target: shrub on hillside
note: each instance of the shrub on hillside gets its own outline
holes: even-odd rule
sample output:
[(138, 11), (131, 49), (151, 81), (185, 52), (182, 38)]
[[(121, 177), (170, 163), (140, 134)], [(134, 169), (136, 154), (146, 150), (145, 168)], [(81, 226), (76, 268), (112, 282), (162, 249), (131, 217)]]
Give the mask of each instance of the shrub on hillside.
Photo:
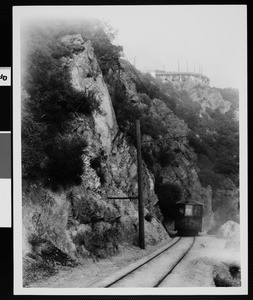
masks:
[(233, 174), (238, 174), (239, 170), (239, 167), (237, 163), (232, 159), (225, 158), (221, 158), (221, 159), (216, 160), (213, 170), (217, 173), (220, 174), (224, 174), (228, 175)]
[(114, 255), (118, 252), (118, 248), (119, 230), (117, 226), (118, 225), (112, 225), (109, 223), (104, 222), (104, 223), (100, 222), (102, 223), (97, 223), (93, 225), (92, 237), (92, 241), (87, 246), (87, 250), (99, 258), (105, 258), (108, 256)]
[(97, 157), (91, 159), (90, 162), (90, 166), (95, 170), (97, 174), (100, 179), (101, 184), (103, 185), (106, 181), (105, 173), (103, 171), (101, 163), (101, 156), (97, 156)]
[[(193, 107), (189, 106), (189, 104), (186, 105), (186, 104), (181, 101), (182, 102), (178, 102), (177, 106), (174, 112), (181, 120), (182, 118), (191, 130), (196, 130), (194, 129), (198, 128), (200, 121), (199, 122), (198, 111)], [(193, 101), (191, 100), (189, 100), (189, 103)]]
[[(135, 139), (136, 135), (136, 120), (139, 119), (140, 121), (141, 130), (142, 134), (146, 134), (152, 136), (153, 138), (157, 138), (161, 135), (166, 134), (167, 130), (162, 121), (158, 118), (153, 117), (149, 110), (148, 106), (143, 107), (138, 104), (130, 102), (126, 94), (126, 89), (123, 84), (119, 84), (114, 88), (114, 92), (111, 93), (113, 106), (114, 108), (118, 124), (121, 130), (129, 135)], [(150, 100), (148, 96), (141, 94), (141, 100), (148, 102)]]
[(149, 212), (145, 214), (145, 220), (149, 222), (151, 222), (153, 218), (153, 215)]
[(75, 185), (79, 185), (81, 182), (81, 176), (83, 173), (83, 163), (82, 156), (84, 148), (87, 146), (87, 142), (79, 137), (77, 136), (64, 136), (58, 135), (54, 140), (48, 143), (45, 147), (45, 153), (47, 157), (43, 170), (45, 177), (45, 185), (53, 190), (57, 190), (61, 187), (66, 188)]
[(41, 164), (43, 163), (45, 155), (43, 149), (45, 140), (47, 139), (47, 128), (45, 123), (37, 123), (34, 119), (32, 115), (24, 114), (22, 121), (22, 177), (28, 180), (35, 181), (41, 179), (43, 176), (41, 170)]
[(38, 120), (55, 127), (57, 130), (61, 130), (63, 123), (71, 119), (74, 113), (78, 113), (91, 114), (92, 111), (99, 109), (99, 103), (98, 101), (91, 92), (87, 94), (82, 91), (78, 91), (73, 88), (69, 72), (52, 58), (52, 53), (50, 48), (37, 49), (41, 45), (38, 45), (30, 54), (28, 61), (28, 65), (26, 68), (26, 74), (24, 77), (24, 87), (29, 96), (25, 103), (25, 109), (30, 113)]
[(120, 129), (127, 134), (132, 137), (135, 137), (136, 133), (135, 132), (135, 121), (141, 117), (141, 111), (138, 107), (137, 105), (134, 105), (130, 103), (124, 102), (119, 102), (115, 103), (114, 101), (114, 108), (118, 124)]
[(201, 170), (212, 169), (213, 165), (212, 161), (210, 159), (207, 155), (203, 154), (199, 154), (198, 157), (198, 165)]
[(23, 105), (22, 128), (22, 155), (23, 177), (30, 181), (41, 180), (46, 186), (55, 190), (61, 187), (65, 188), (73, 185), (80, 184), (83, 170), (83, 162), (81, 157), (86, 143), (82, 138), (77, 136), (71, 138), (67, 136), (72, 134), (69, 124), (78, 114), (90, 115), (95, 110), (100, 111), (99, 102), (94, 93), (75, 90), (72, 85), (70, 75), (66, 68), (61, 65), (58, 59), (63, 56), (70, 56), (71, 54), (69, 50), (60, 44), (53, 38), (56, 34), (55, 29), (51, 35), (47, 32), (37, 32), (28, 51), (25, 55), (26, 64), (24, 68), (23, 80), (22, 85), (28, 96), (22, 98)]
[(48, 132), (45, 123), (39, 124), (33, 120), (30, 115), (23, 118), (22, 127), (22, 175), (24, 179), (35, 182), (39, 180), (46, 186), (54, 190), (56, 190), (61, 187), (65, 188), (73, 185), (80, 184), (83, 170), (83, 162), (82, 157), (83, 151), (87, 144), (80, 136), (57, 135), (53, 136)]
[(153, 171), (153, 169), (155, 165), (155, 160), (152, 154), (149, 150), (148, 147), (143, 147), (142, 150), (142, 158), (146, 164), (149, 170), (152, 171)]
[(173, 164), (175, 162), (175, 158), (176, 156), (174, 152), (168, 148), (167, 149), (161, 148), (159, 154), (159, 162), (163, 168)]
[(148, 95), (151, 99), (158, 98), (157, 95), (159, 94), (160, 90), (159, 86), (155, 83), (155, 79), (148, 73), (144, 74), (136, 70), (135, 71), (137, 74), (138, 72), (139, 79), (137, 76), (133, 76), (132, 79), (135, 84), (137, 92), (140, 93), (144, 93)]
[(174, 98), (167, 94), (165, 90), (163, 92), (161, 82), (159, 85), (159, 80), (154, 79), (149, 73), (144, 74), (136, 70), (135, 70), (139, 77), (138, 79), (135, 75), (132, 79), (135, 84), (137, 92), (142, 95), (142, 94), (146, 94), (150, 99), (159, 99), (163, 101), (170, 109), (174, 110), (176, 106), (176, 104)]
[(150, 109), (152, 102), (152, 101), (149, 96), (143, 93), (142, 93), (140, 94), (139, 95), (140, 101), (147, 105)]
[(201, 170), (198, 174), (199, 179), (201, 184), (203, 187), (207, 187), (209, 185), (214, 189), (216, 189), (220, 188), (220, 176), (216, 174), (211, 170)]
[(43, 260), (38, 260), (37, 257), (30, 257), (28, 256), (23, 259), (23, 286), (26, 287), (35, 282), (42, 279), (46, 279), (53, 275), (57, 274), (57, 269), (50, 263), (47, 262)]
[(38, 40), (42, 40), (42, 42), (49, 44), (53, 43), (53, 56), (58, 59), (63, 56), (71, 55), (67, 48), (63, 49), (62, 45), (56, 45), (55, 42), (59, 39), (65, 36), (80, 33), (84, 41), (90, 40), (91, 41), (101, 70), (104, 76), (108, 73), (110, 69), (120, 68), (119, 59), (123, 48), (114, 44), (113, 41), (117, 32), (109, 25), (105, 22), (98, 19), (88, 19), (82, 18), (82, 19), (58, 21), (58, 20), (45, 24), (45, 22), (38, 22), (30, 24), (28, 32), (26, 39), (29, 43), (33, 43)]
[(197, 137), (196, 137), (194, 133), (189, 133), (188, 137), (189, 143), (189, 144), (194, 150), (197, 154), (208, 154), (208, 149), (207, 145), (203, 142)]
[(154, 138), (155, 139), (159, 138), (159, 137), (164, 135), (167, 133), (167, 129), (166, 127), (160, 119), (158, 118), (153, 117), (151, 114), (146, 115), (144, 110), (141, 115), (140, 122), (141, 130), (142, 134), (145, 134), (150, 136)]
[(97, 58), (100, 68), (103, 74), (103, 77), (107, 75), (110, 69), (117, 70), (121, 69), (119, 61), (123, 47), (116, 45), (113, 41), (117, 33), (109, 24), (97, 19), (92, 20), (85, 20), (80, 23), (80, 28), (78, 32), (80, 32), (84, 40), (91, 40), (93, 45), (95, 54)]
[(150, 171), (155, 172), (155, 170), (154, 169), (161, 166), (162, 168), (170, 166), (176, 166), (176, 155), (174, 151), (170, 149), (169, 145), (165, 144), (155, 148), (155, 149), (149, 148), (151, 147), (147, 145), (143, 145), (142, 150), (142, 157)]

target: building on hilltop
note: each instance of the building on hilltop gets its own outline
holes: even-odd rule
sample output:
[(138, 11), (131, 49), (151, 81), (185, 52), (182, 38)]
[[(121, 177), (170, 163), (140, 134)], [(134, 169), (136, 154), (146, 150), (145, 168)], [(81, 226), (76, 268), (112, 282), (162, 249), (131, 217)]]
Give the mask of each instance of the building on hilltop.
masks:
[(158, 70), (156, 70), (150, 74), (155, 78), (159, 78), (164, 82), (168, 81), (172, 83), (183, 83), (190, 82), (194, 84), (199, 85), (208, 86), (210, 82), (210, 79), (206, 76), (201, 73), (189, 72), (169, 72)]

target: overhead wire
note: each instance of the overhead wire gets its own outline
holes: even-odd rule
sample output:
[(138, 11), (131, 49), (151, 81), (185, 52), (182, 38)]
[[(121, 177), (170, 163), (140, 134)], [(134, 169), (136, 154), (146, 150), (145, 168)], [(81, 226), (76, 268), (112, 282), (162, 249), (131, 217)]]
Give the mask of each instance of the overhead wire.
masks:
[(147, 94), (148, 95), (149, 93), (146, 87), (141, 80), (138, 74), (135, 69), (134, 69), (132, 65), (129, 61), (124, 52), (122, 50), (123, 55), (128, 63), (131, 69), (136, 76), (142, 86)]
[[(126, 55), (123, 51), (122, 49), (122, 54), (129, 66), (132, 71), (136, 76), (146, 93), (147, 95), (149, 94), (148, 90), (140, 78), (138, 74), (135, 69), (132, 65), (128, 59)], [(188, 136), (186, 134), (185, 136), (181, 136), (169, 137), (163, 140), (175, 139), (180, 138), (184, 138)], [(150, 141), (144, 141), (141, 143), (145, 143)]]

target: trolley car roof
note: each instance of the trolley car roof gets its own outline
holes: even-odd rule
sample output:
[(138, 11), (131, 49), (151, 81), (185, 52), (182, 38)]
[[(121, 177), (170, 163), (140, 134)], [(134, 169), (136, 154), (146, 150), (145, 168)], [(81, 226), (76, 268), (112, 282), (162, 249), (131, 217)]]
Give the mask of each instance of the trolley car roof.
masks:
[(203, 207), (204, 204), (198, 201), (194, 200), (187, 201), (185, 200), (181, 200), (175, 203), (178, 204), (187, 204), (198, 205), (202, 205)]

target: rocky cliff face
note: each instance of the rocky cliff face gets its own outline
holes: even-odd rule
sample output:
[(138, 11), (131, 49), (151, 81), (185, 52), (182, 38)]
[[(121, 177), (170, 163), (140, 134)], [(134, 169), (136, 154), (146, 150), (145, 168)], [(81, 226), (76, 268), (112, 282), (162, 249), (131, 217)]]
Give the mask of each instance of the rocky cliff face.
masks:
[[(205, 112), (207, 107), (213, 110), (218, 110), (223, 114), (227, 112), (231, 109), (232, 105), (232, 103), (228, 101), (224, 100), (220, 92), (215, 88), (213, 88), (208, 85), (199, 84), (198, 81), (190, 80), (189, 81), (181, 82), (174, 83), (174, 86), (179, 90), (184, 90), (188, 92), (193, 101), (196, 101), (201, 104), (203, 112)], [(235, 116), (236, 118), (236, 113)]]
[[(138, 245), (138, 205), (137, 200), (121, 199), (107, 199), (108, 196), (119, 197), (137, 196), (137, 175), (136, 150), (134, 146), (128, 142), (124, 135), (119, 131), (110, 97), (90, 42), (85, 43), (79, 34), (76, 35), (66, 36), (60, 40), (72, 53), (72, 57), (64, 57), (59, 60), (66, 68), (66, 72), (70, 72), (72, 85), (78, 90), (90, 95), (100, 102), (99, 112), (95, 112), (91, 117), (84, 116), (80, 114), (72, 121), (70, 133), (84, 136), (88, 144), (83, 155), (84, 168), (81, 185), (70, 189), (57, 192), (53, 192), (36, 184), (32, 186), (24, 186), (23, 191), (24, 249), (26, 253), (36, 253), (41, 255), (38, 245), (49, 242), (74, 259), (80, 259), (89, 255), (94, 255), (98, 257), (102, 257), (116, 253), (118, 248), (118, 243), (127, 242)], [(146, 242), (151, 244), (159, 242), (169, 237), (161, 223), (161, 216), (155, 205), (158, 201), (154, 191), (153, 177), (143, 163), (144, 170), (145, 224)]]
[(240, 223), (239, 206), (239, 190), (229, 178), (226, 178), (222, 180), (221, 188), (217, 189), (213, 194), (213, 206), (214, 216), (216, 223), (216, 224), (221, 225), (228, 221), (233, 221), (239, 223)]
[[(188, 178), (189, 182), (186, 186), (191, 187), (190, 178), (195, 182), (194, 188), (191, 188), (191, 192), (194, 196), (196, 200), (201, 201), (201, 199), (208, 199), (207, 204), (207, 220), (204, 219), (204, 223), (207, 227), (213, 224), (220, 225), (230, 220), (234, 221), (239, 223), (239, 190), (235, 183), (234, 184), (227, 174), (221, 179), (219, 179), (220, 187), (218, 188), (213, 188), (210, 186), (203, 188), (199, 182), (197, 174), (199, 169), (196, 167), (197, 163), (197, 158), (191, 158), (189, 162), (195, 162), (194, 170), (192, 175), (188, 176), (181, 174), (180, 178)], [(199, 85), (187, 82), (189, 83), (182, 83), (176, 86), (178, 91), (186, 91), (187, 93), (193, 101), (201, 105), (199, 113), (199, 117), (208, 116), (208, 119), (215, 123), (215, 120), (209, 115), (209, 111), (212, 112), (218, 111), (221, 115), (225, 115), (227, 112), (233, 119), (234, 129), (236, 133), (236, 126), (238, 125), (239, 117), (238, 101), (234, 94), (234, 98), (230, 97), (230, 101), (226, 100), (230, 94), (226, 95), (224, 91), (208, 86)], [(208, 128), (204, 128), (205, 131), (211, 133)], [(236, 175), (233, 180), (235, 182), (238, 180)], [(179, 165), (184, 166), (183, 161)], [(225, 128), (227, 126), (228, 122), (224, 127)], [(193, 192), (196, 188), (196, 193)], [(205, 195), (200, 192), (203, 191)], [(226, 98), (222, 95), (225, 94)], [(195, 175), (194, 174), (197, 171)]]
[(202, 109), (205, 113), (206, 108), (210, 108), (213, 110), (218, 110), (222, 113), (225, 113), (229, 111), (231, 107), (231, 102), (224, 100), (221, 95), (216, 89), (206, 86), (207, 87), (196, 86), (188, 91), (193, 101), (197, 101), (201, 104), (202, 108)]
[(73, 58), (65, 57), (60, 60), (66, 66), (71, 75), (72, 84), (76, 90), (85, 92), (94, 96), (94, 100), (99, 99), (102, 113), (95, 112), (93, 115), (94, 124), (96, 133), (99, 135), (99, 139), (103, 148), (109, 153), (111, 149), (112, 141), (117, 133), (118, 129), (114, 111), (112, 105), (108, 91), (98, 64), (96, 60), (92, 46), (90, 41), (84, 42), (80, 34), (64, 36), (61, 40), (62, 44), (74, 53)]
[[(59, 63), (69, 72), (72, 85), (77, 91), (83, 92), (99, 102), (99, 110), (93, 112), (91, 116), (78, 113), (69, 125), (68, 134), (82, 136), (87, 142), (82, 158), (84, 164), (81, 185), (56, 192), (46, 189), (39, 184), (27, 185), (24, 181), (23, 194), (23, 217), (24, 249), (25, 253), (36, 253), (41, 256), (41, 246), (49, 242), (74, 260), (81, 260), (86, 256), (101, 257), (114, 254), (118, 251), (118, 245), (125, 242), (138, 245), (138, 200), (122, 199), (108, 199), (108, 197), (132, 197), (137, 195), (137, 172), (136, 149), (131, 140), (119, 130), (108, 89), (98, 64), (90, 41), (85, 42), (79, 34), (65, 36), (59, 40), (72, 54), (59, 59)], [(143, 182), (145, 205), (145, 234), (147, 243), (154, 244), (169, 238), (167, 233), (162, 224), (163, 219), (159, 207), (158, 198), (155, 192), (155, 185), (159, 179), (161, 183), (175, 183), (181, 188), (183, 199), (189, 198), (202, 202), (204, 206), (203, 230), (207, 229), (224, 219), (224, 214), (233, 215), (233, 220), (238, 221), (238, 190), (229, 183), (230, 191), (226, 188), (218, 190), (214, 193), (210, 186), (202, 187), (198, 175), (197, 156), (189, 144), (187, 136), (189, 131), (188, 126), (171, 111), (163, 101), (154, 98), (150, 104), (149, 111), (153, 118), (159, 120), (167, 129), (166, 138), (171, 142), (156, 141), (149, 135), (143, 135), (142, 139), (149, 142), (142, 146), (147, 158), (150, 153), (155, 160), (149, 163), (143, 160)], [(208, 87), (200, 87), (194, 86), (189, 91), (190, 95), (194, 101), (201, 103), (204, 112), (206, 108), (219, 109), (223, 114), (230, 109), (230, 102), (223, 100), (219, 92)], [(135, 86), (126, 72), (120, 71), (120, 83), (124, 88), (128, 101), (142, 107), (148, 105), (141, 102)], [(213, 209), (213, 203), (217, 203), (223, 200), (224, 212)], [(232, 199), (234, 209), (225, 209)], [(119, 80), (112, 73), (111, 82)], [(166, 154), (166, 162), (161, 156), (163, 150)]]
[[(160, 177), (161, 183), (171, 183), (176, 184), (181, 188), (182, 194), (182, 199), (196, 200), (204, 204), (203, 229), (204, 231), (214, 225), (214, 216), (212, 210), (212, 190), (210, 186), (206, 188), (201, 186), (198, 176), (197, 157), (193, 150), (189, 146), (187, 137), (188, 133), (188, 128), (185, 123), (173, 114), (173, 113), (162, 101), (155, 99), (152, 104), (151, 110), (153, 115), (162, 120), (168, 127), (168, 132), (167, 136), (169, 143), (171, 162), (167, 165), (156, 162), (154, 171), (157, 177)], [(161, 143), (154, 142), (150, 147), (149, 152), (158, 151), (158, 149), (162, 147)]]

